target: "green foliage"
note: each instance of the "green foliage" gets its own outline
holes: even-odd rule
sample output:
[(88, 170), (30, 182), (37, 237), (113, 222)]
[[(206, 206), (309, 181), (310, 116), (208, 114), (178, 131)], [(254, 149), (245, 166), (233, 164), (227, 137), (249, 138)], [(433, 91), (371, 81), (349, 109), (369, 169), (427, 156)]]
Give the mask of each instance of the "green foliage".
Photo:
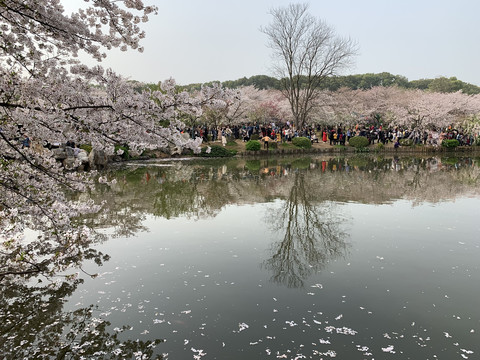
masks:
[(458, 140), (454, 139), (446, 139), (442, 141), (442, 146), (448, 148), (455, 148), (460, 145)]
[(170, 120), (168, 119), (163, 119), (165, 120), (160, 120), (159, 119), (158, 124), (163, 127), (167, 127), (170, 126)]
[(139, 183), (143, 180), (145, 179), (145, 168), (141, 168), (133, 170), (129, 171), (126, 171), (123, 175), (126, 181), (130, 183), (135, 184)]
[(355, 152), (358, 153), (366, 153), (370, 152), (370, 149), (367, 147), (361, 147), (359, 148), (355, 148)]
[(115, 152), (116, 154), (118, 150), (122, 150), (124, 152), (120, 155), (122, 159), (129, 159), (130, 157), (129, 150), (128, 146), (124, 145), (115, 145)]
[(92, 150), (92, 145), (88, 144), (83, 144), (79, 146), (79, 148), (84, 150), (88, 153), (90, 153)]
[(294, 169), (309, 169), (312, 162), (312, 159), (310, 158), (302, 158), (300, 159), (296, 159), (291, 162), (291, 167)]
[[(324, 82), (320, 86), (321, 89), (335, 91), (343, 87), (346, 87), (352, 89), (369, 89), (376, 86), (394, 86), (407, 87), (408, 83), (408, 79), (406, 77), (399, 75), (394, 75), (387, 72), (376, 74), (371, 73), (352, 75), (342, 76), (336, 76), (326, 77)], [(249, 78), (244, 77), (237, 80), (226, 81), (222, 83), (223, 86), (229, 88), (238, 88), (244, 86), (253, 86), (258, 89), (275, 89), (280, 90), (282, 87), (282, 81), (278, 79), (264, 75), (257, 75)], [(306, 84), (307, 80), (306, 76), (300, 76), (299, 81), (301, 88)], [(199, 90), (200, 88), (200, 84), (193, 84), (188, 86), (185, 88)]]
[(348, 164), (352, 167), (357, 167), (362, 170), (366, 169), (371, 162), (369, 157), (367, 157), (363, 155), (355, 155), (355, 156), (348, 159)]
[(285, 143), (281, 143), (281, 148), (286, 149), (292, 149), (296, 147), (290, 143), (286, 142)]
[(213, 145), (212, 147), (211, 145), (211, 150), (208, 154), (207, 151), (207, 147), (202, 148), (200, 155), (202, 157), (231, 157), (237, 154), (235, 150), (229, 150), (222, 146), (217, 145)]
[(422, 79), (410, 81), (408, 83), (407, 88), (415, 89), (426, 90), (433, 92), (437, 92), (448, 93), (460, 91), (460, 90), (464, 93), (469, 95), (478, 94), (480, 93), (480, 87), (475, 85), (458, 80), (456, 77), (451, 77), (449, 78), (443, 77), (432, 79)]
[(456, 157), (442, 157), (442, 164), (449, 165), (457, 165), (455, 164), (459, 163), (459, 159)]
[[(480, 87), (469, 83), (466, 83), (454, 77), (447, 78), (441, 77), (434, 79), (422, 79), (409, 81), (405, 76), (392, 74), (387, 72), (377, 73), (371, 73), (340, 76), (332, 76), (326, 77), (320, 86), (320, 89), (325, 90), (335, 91), (341, 88), (348, 88), (354, 90), (361, 89), (366, 90), (378, 86), (383, 86), (385, 87), (394, 86), (405, 88), (426, 90), (434, 92), (455, 92), (461, 90), (463, 93), (471, 95), (480, 93)], [(266, 75), (256, 75), (248, 78), (244, 77), (239, 79), (226, 81), (221, 83), (223, 87), (230, 88), (238, 88), (244, 86), (253, 86), (258, 89), (272, 89), (281, 90), (283, 81)], [(201, 89), (202, 84), (197, 83), (182, 86), (178, 85), (178, 91), (197, 91)], [(159, 89), (159, 84), (143, 84), (143, 88), (155, 90)], [(306, 82), (306, 76), (301, 76), (299, 80), (301, 88)], [(209, 82), (204, 85), (210, 86), (215, 82)]]
[(413, 80), (408, 82), (407, 88), (414, 89), (427, 90), (433, 79), (420, 79), (418, 80)]
[(276, 141), (273, 141), (269, 142), (269, 148), (272, 149), (277, 149), (278, 147), (278, 145)]
[(376, 146), (375, 150), (378, 151), (380, 151), (384, 149), (384, 144), (382, 143), (377, 143)]
[(408, 83), (408, 79), (406, 77), (399, 75), (394, 75), (387, 72), (377, 74), (371, 73), (353, 75), (329, 77), (328, 80), (325, 84), (325, 88), (329, 90), (334, 91), (344, 87), (354, 90), (361, 89), (366, 90), (378, 86), (393, 86), (406, 87)]
[(260, 139), (259, 134), (252, 134), (252, 137), (251, 135), (250, 140), (258, 140)]
[(412, 146), (414, 142), (413, 143), (413, 139), (400, 139), (400, 141), (399, 142), (401, 146)]
[(227, 146), (237, 146), (237, 142), (236, 144), (235, 140), (231, 140), (227, 142), (226, 145)]
[(245, 166), (250, 172), (254, 173), (258, 173), (261, 167), (260, 160), (247, 160)]
[(312, 147), (311, 140), (305, 137), (296, 137), (292, 139), (293, 146), (294, 145), (299, 148), (308, 149)]
[(459, 80), (455, 77), (445, 78), (447, 77), (440, 77), (435, 79), (434, 79), (429, 83), (428, 88), (429, 91), (434, 92), (449, 93), (456, 92), (461, 90), (464, 93), (471, 95), (480, 93), (480, 87), (470, 84), (464, 82)]
[(240, 79), (233, 81), (226, 81), (222, 83), (223, 86), (229, 88), (236, 88), (244, 86), (253, 86), (258, 89), (262, 90), (267, 89), (280, 89), (281, 87), (280, 81), (278, 79), (265, 75), (256, 75), (249, 78), (244, 77)]
[(369, 142), (367, 138), (363, 136), (356, 136), (349, 139), (349, 145), (358, 149), (367, 147), (369, 144)]
[(247, 151), (259, 151), (261, 147), (261, 145), (260, 141), (256, 140), (249, 140), (246, 144), (245, 148), (246, 148)]

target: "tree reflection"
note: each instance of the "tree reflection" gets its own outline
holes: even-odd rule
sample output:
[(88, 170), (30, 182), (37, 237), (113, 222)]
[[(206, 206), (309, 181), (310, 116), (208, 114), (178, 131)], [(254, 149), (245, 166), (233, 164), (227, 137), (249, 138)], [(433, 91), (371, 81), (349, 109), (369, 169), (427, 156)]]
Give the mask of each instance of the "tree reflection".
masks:
[(143, 223), (149, 214), (168, 219), (183, 217), (194, 219), (214, 217), (227, 205), (270, 201), (275, 199), (301, 196), (290, 193), (295, 184), (305, 180), (298, 179), (296, 172), (308, 172), (307, 180), (308, 194), (314, 204), (331, 201), (350, 201), (373, 204), (384, 204), (403, 198), (414, 199), (419, 202), (434, 202), (452, 198), (467, 193), (478, 192), (477, 188), (479, 167), (470, 159), (461, 159), (453, 165), (436, 158), (407, 158), (359, 156), (291, 159), (225, 160), (157, 166), (139, 163), (136, 168), (126, 168), (108, 173), (109, 180), (115, 179), (117, 183), (111, 187), (99, 186), (90, 195), (96, 204), (102, 204), (102, 211), (94, 217), (85, 215), (85, 223), (92, 228), (106, 227), (117, 236), (131, 236), (146, 229)]
[(72, 311), (65, 311), (63, 307), (68, 297), (74, 292), (82, 281), (63, 282), (55, 286), (51, 284), (43, 286), (39, 283), (33, 286), (23, 283), (18, 278), (13, 281), (4, 281), (0, 283), (0, 352), (0, 359), (72, 359), (93, 358), (97, 359), (128, 358), (157, 359), (162, 359), (161, 355), (154, 357), (154, 348), (161, 340), (145, 341), (121, 340), (121, 334), (127, 327), (120, 329), (111, 329), (108, 321), (102, 319), (102, 315), (93, 305)]
[(323, 269), (329, 261), (344, 255), (347, 249), (345, 239), (348, 235), (341, 229), (342, 217), (336, 213), (333, 204), (325, 202), (320, 204), (316, 202), (313, 193), (313, 186), (307, 186), (305, 178), (306, 174), (301, 172), (296, 172), (288, 197), (283, 203), (281, 208), (272, 215), (266, 222), (272, 225), (272, 230), (279, 232), (283, 235), (283, 239), (272, 244), (272, 257), (262, 264), (265, 268), (273, 272), (272, 281), (291, 287), (303, 287), (305, 279), (309, 277), (312, 273)]

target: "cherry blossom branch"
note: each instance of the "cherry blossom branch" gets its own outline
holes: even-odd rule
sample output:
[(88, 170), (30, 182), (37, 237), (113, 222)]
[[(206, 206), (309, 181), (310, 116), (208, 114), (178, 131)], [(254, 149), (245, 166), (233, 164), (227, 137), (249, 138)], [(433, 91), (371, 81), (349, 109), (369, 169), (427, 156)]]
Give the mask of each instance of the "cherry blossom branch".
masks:
[(0, 131), (0, 137), (16, 152), (33, 168), (37, 169), (38, 170), (49, 177), (57, 181), (63, 185), (73, 190), (74, 190), (74, 188), (66, 182), (61, 180), (61, 178), (56, 176), (50, 171), (42, 166), (33, 163), (28, 157), (6, 138), (4, 134)]

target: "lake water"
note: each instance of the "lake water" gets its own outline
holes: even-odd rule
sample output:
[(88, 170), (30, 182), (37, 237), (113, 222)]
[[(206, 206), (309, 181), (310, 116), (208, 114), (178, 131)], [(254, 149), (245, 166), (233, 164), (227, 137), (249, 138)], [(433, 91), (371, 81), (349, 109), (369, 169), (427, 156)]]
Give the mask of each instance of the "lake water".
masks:
[(375, 158), (358, 156), (183, 162), (132, 163), (108, 174), (118, 182), (110, 188), (101, 188), (91, 196), (97, 201), (107, 200), (101, 216), (90, 221), (110, 238), (95, 247), (111, 257), (102, 267), (86, 262), (83, 270), (100, 275), (93, 279), (87, 276), (63, 305), (62, 312), (68, 313), (94, 306), (94, 318), (109, 321), (104, 331), (117, 334), (121, 342), (163, 340), (149, 351), (153, 358), (162, 356), (167, 359), (330, 359), (478, 359), (480, 355), (480, 234), (479, 160), (470, 158)]

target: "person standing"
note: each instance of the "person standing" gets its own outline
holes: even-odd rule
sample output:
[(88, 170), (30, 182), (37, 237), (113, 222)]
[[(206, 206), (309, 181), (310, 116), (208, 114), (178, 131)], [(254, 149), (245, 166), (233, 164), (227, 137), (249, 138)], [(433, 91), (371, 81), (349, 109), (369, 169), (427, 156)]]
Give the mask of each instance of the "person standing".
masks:
[(223, 128), (221, 132), (221, 137), (222, 145), (225, 147), (227, 143), (227, 141), (226, 132), (224, 128)]
[(22, 141), (22, 148), (29, 148), (31, 143), (29, 136), (26, 134), (23, 135), (25, 136), (24, 139)]

